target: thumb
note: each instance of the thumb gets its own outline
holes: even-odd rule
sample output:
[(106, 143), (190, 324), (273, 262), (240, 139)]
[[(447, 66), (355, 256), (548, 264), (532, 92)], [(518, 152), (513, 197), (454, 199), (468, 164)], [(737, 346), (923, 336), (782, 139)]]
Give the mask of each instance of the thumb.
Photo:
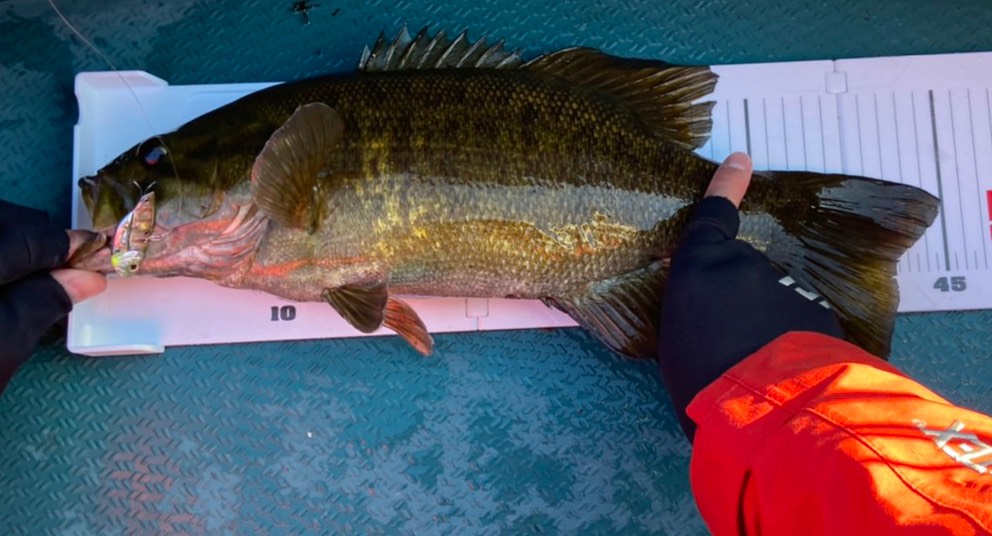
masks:
[(727, 157), (715, 173), (703, 197), (723, 197), (731, 201), (735, 207), (739, 207), (751, 180), (753, 165), (751, 160), (747, 154), (740, 152), (736, 152)]
[(70, 269), (59, 269), (51, 271), (51, 275), (63, 288), (74, 305), (95, 296), (104, 291), (107, 285), (107, 279), (101, 274), (84, 270)]

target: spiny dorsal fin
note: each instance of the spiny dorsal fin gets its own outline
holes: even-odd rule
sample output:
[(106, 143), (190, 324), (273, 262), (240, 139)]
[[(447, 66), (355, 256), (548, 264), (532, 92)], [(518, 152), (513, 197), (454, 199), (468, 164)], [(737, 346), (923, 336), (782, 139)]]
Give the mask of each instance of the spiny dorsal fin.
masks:
[(321, 103), (311, 103), (299, 107), (287, 121), (274, 132), (254, 162), (251, 177), (251, 190), (255, 204), (267, 215), (279, 224), (291, 227), (306, 228), (313, 232), (320, 220), (325, 196), (320, 190), (319, 174), (326, 165), (327, 155), (331, 154), (343, 135), (344, 125), (343, 121), (335, 110)]
[(541, 56), (525, 64), (523, 68), (554, 75), (579, 85), (593, 87), (616, 98), (622, 104), (633, 109), (656, 133), (692, 149), (700, 148), (708, 139), (712, 124), (710, 113), (714, 102), (693, 103), (693, 101), (712, 93), (718, 77), (705, 66), (678, 66), (659, 61), (616, 57), (588, 48), (570, 48)]
[(491, 45), (487, 45), (485, 36), (474, 42), (468, 41), (467, 32), (462, 32), (453, 40), (449, 39), (443, 30), (431, 37), (426, 26), (413, 39), (404, 26), (391, 43), (387, 42), (384, 34), (380, 34), (372, 49), (365, 47), (358, 69), (362, 71), (390, 71), (453, 68), (514, 68), (524, 64), (519, 51), (508, 52), (503, 49), (504, 41), (500, 40)]

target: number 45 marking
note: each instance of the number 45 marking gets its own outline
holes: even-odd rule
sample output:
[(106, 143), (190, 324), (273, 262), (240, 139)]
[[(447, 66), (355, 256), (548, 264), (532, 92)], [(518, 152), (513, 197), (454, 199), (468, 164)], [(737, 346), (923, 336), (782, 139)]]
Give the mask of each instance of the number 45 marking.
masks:
[(937, 279), (932, 288), (942, 291), (941, 292), (955, 291), (958, 292), (966, 290), (967, 286), (965, 276), (954, 276), (950, 277), (941, 277)]

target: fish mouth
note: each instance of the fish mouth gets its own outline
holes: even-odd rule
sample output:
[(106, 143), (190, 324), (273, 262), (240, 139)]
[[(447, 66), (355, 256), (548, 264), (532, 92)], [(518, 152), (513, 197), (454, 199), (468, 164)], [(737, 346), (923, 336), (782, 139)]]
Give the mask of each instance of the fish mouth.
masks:
[(120, 182), (102, 173), (94, 175), (82, 177), (77, 182), (83, 202), (91, 219), (94, 229), (101, 229), (118, 223), (134, 206), (137, 201), (136, 189), (124, 187)]
[(77, 184), (80, 189), (80, 196), (93, 223), (93, 232), (103, 237), (102, 244), (98, 247), (86, 247), (91, 244), (86, 244), (76, 251), (66, 262), (66, 267), (92, 271), (107, 274), (114, 272), (111, 262), (111, 252), (112, 244), (116, 230), (116, 222), (99, 221), (109, 219), (105, 217), (98, 217), (97, 210), (97, 205), (104, 181), (100, 175), (84, 176), (78, 180)]
[(94, 175), (80, 178), (77, 183), (81, 193), (81, 197), (88, 212), (92, 215), (94, 209), (95, 203), (98, 198), (101, 188), (102, 181), (99, 176)]

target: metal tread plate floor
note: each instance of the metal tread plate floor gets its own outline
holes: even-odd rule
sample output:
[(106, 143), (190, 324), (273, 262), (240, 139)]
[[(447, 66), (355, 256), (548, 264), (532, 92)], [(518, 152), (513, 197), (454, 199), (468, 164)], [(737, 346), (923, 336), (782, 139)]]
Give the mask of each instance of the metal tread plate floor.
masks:
[[(0, 532), (7, 534), (222, 534), (226, 533), (487, 534), (706, 534), (687, 487), (688, 444), (681, 438), (652, 364), (621, 361), (577, 329), (438, 335), (437, 355), (424, 360), (394, 337), (173, 348), (161, 355), (132, 358), (80, 358), (55, 345), (44, 348), (23, 368), (0, 399), (0, 422), (5, 448), (0, 451)], [(174, 3), (114, 0), (95, 8), (86, 2), (63, 1), (66, 15), (122, 69), (144, 69), (176, 83), (220, 83), (283, 80), (351, 67), (379, 31), (429, 24), (501, 37), (529, 54), (580, 43), (620, 54), (714, 64), (992, 50), (992, 10), (981, 2), (851, 1), (821, 7), (778, 0), (748, 2), (679, 0), (623, 2), (607, 8), (596, 2), (493, 1), (464, 3), (315, 1), (307, 24), (290, 2), (180, 0)], [(107, 65), (72, 37), (43, 0), (0, 1), (0, 197), (53, 211), (63, 224), (68, 218), (72, 126), (77, 119), (72, 87), (75, 72), (107, 69)], [(992, 313), (982, 312), (901, 315), (897, 323), (893, 362), (957, 403), (992, 412)]]

